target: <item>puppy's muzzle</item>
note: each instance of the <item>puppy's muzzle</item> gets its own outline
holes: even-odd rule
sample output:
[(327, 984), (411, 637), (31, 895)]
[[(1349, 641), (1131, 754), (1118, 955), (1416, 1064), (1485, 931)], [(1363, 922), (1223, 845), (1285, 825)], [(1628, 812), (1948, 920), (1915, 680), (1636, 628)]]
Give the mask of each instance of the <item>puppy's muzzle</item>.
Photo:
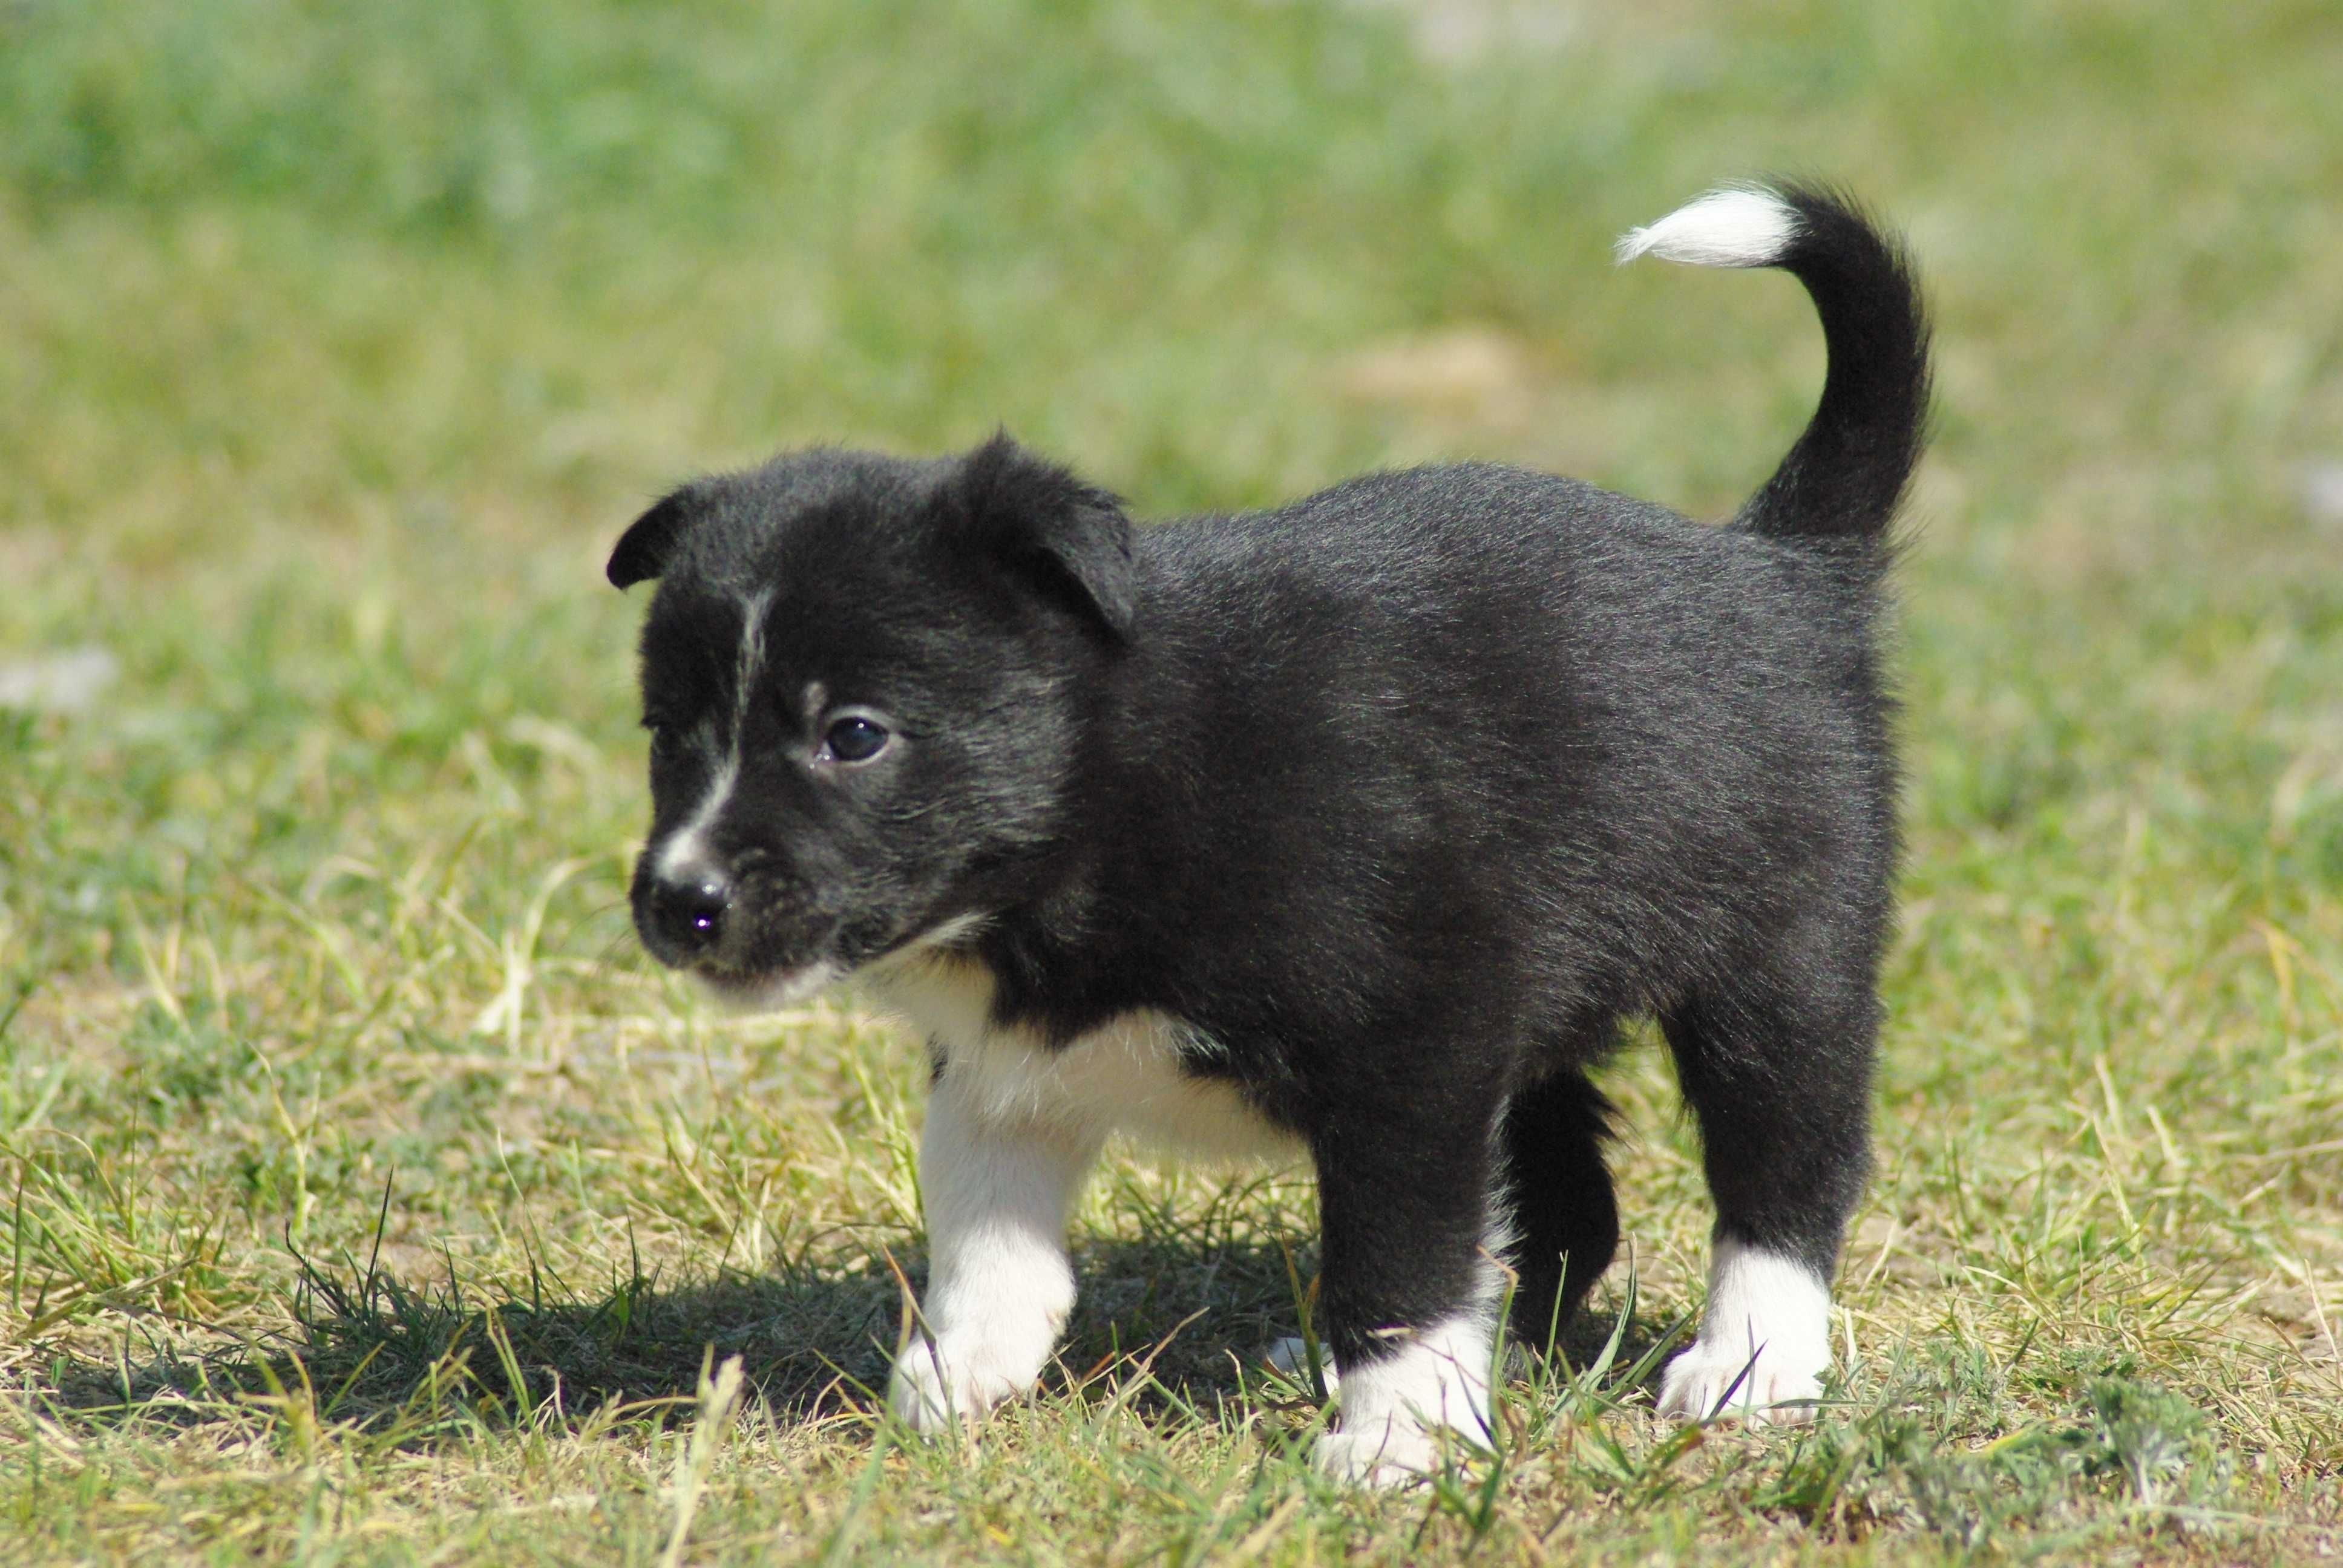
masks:
[(704, 869), (692, 869), (675, 879), (657, 878), (650, 884), (646, 911), (661, 956), (675, 963), (687, 964), (712, 954), (721, 941), (733, 899), (729, 881)]

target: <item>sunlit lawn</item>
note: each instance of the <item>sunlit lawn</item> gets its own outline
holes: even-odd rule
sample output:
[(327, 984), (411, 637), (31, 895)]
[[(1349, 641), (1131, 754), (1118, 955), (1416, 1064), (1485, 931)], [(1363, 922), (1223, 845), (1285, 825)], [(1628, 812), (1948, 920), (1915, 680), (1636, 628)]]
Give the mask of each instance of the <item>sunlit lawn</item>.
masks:
[[(1443, 1561), (1473, 1547), (1498, 1561), (2280, 1561), (2343, 1545), (2343, 21), (2329, 5), (1992, 4), (1552, 11), (1491, 1), (738, 7), (32, 2), (0, 10), (0, 673), (96, 647), (120, 678), (76, 711), (0, 710), (0, 1554), (28, 1561)], [(1109, 1161), (1081, 1221), (1083, 1307), (1047, 1394), (959, 1446), (918, 1446), (874, 1419), (871, 1397), (918, 1274), (919, 1051), (853, 996), (749, 1022), (709, 1015), (637, 953), (622, 893), (644, 808), (627, 601), (600, 583), (601, 554), (645, 498), (683, 475), (817, 439), (931, 451), (1009, 427), (1156, 512), (1263, 503), (1370, 466), (1472, 454), (1556, 467), (1716, 516), (1761, 477), (1805, 417), (1821, 372), (1811, 311), (1785, 278), (1608, 266), (1610, 237), (1722, 178), (1775, 168), (1845, 180), (1907, 230), (1938, 305), (1943, 409), (1903, 579), (1910, 852), (1873, 1187), (1841, 1279), (1844, 1402), (1810, 1432), (1754, 1439), (1660, 1423), (1641, 1377), (1698, 1296), (1708, 1217), (1693, 1141), (1655, 1052), (1621, 1063), (1623, 1200), (1633, 1251), (1572, 1342), (1581, 1371), (1512, 1390), (1503, 1453), (1412, 1493), (1345, 1495), (1308, 1471), (1312, 1402), (1252, 1372), (1313, 1268), (1307, 1177)], [(710, 1376), (734, 1355), (746, 1381), (732, 1421)]]

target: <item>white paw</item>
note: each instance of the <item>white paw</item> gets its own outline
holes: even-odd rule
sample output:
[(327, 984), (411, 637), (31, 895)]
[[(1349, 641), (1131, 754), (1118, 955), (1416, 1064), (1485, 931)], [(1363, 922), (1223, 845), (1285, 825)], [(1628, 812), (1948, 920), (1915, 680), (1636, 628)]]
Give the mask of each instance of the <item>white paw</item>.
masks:
[(1699, 1421), (1720, 1415), (1736, 1418), (1748, 1425), (1804, 1423), (1815, 1418), (1813, 1405), (1785, 1402), (1815, 1401), (1821, 1397), (1820, 1373), (1827, 1362), (1814, 1367), (1788, 1363), (1794, 1359), (1760, 1350), (1753, 1364), (1748, 1350), (1697, 1344), (1671, 1362), (1664, 1375), (1658, 1407), (1661, 1414), (1684, 1421)]
[[(1285, 1337), (1273, 1342), (1266, 1351), (1264, 1359), (1272, 1370), (1299, 1384), (1308, 1386), (1309, 1357), (1306, 1342), (1299, 1337)], [(1320, 1353), (1320, 1372), (1326, 1392), (1332, 1395), (1339, 1388), (1339, 1374), (1330, 1356), (1322, 1344)]]
[(1368, 1424), (1362, 1430), (1343, 1430), (1325, 1434), (1317, 1441), (1312, 1458), (1318, 1469), (1332, 1479), (1352, 1484), (1387, 1488), (1409, 1484), (1439, 1469), (1439, 1446), (1432, 1434), (1412, 1420), (1395, 1419)]
[(1037, 1382), (1042, 1359), (1025, 1350), (973, 1338), (947, 1334), (934, 1342), (917, 1335), (896, 1360), (887, 1397), (890, 1410), (915, 1432), (941, 1432), (953, 1421), (974, 1423), (1001, 1403), (1029, 1392)]
[(1747, 1243), (1724, 1238), (1717, 1244), (1712, 1268), (1711, 1287), (1699, 1339), (1665, 1369), (1658, 1405), (1661, 1414), (1690, 1422), (1730, 1415), (1749, 1424), (1805, 1422), (1815, 1417), (1811, 1402), (1821, 1398), (1821, 1377), (1830, 1365), (1827, 1282), (1803, 1261)]
[(1320, 1470), (1341, 1480), (1376, 1486), (1395, 1486), (1439, 1469), (1442, 1450), (1433, 1430), (1448, 1428), (1461, 1445), (1489, 1443), (1488, 1382), (1493, 1346), (1491, 1324), (1477, 1316), (1468, 1314), (1404, 1336), (1383, 1355), (1351, 1365), (1340, 1386), (1340, 1430), (1321, 1438), (1314, 1455)]

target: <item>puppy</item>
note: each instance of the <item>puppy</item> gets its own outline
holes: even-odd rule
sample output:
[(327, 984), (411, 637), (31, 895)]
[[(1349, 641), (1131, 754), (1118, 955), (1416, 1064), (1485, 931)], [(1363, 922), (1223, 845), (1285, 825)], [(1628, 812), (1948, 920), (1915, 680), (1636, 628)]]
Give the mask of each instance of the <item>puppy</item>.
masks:
[(974, 1416), (1034, 1386), (1075, 1298), (1063, 1228), (1084, 1172), (1111, 1131), (1216, 1154), (1306, 1154), (1322, 1191), (1321, 1329), (1338, 1373), (1338, 1422), (1317, 1453), (1335, 1475), (1389, 1483), (1435, 1464), (1434, 1428), (1483, 1439), (1503, 1282), (1521, 1336), (1544, 1346), (1612, 1260), (1619, 1227), (1604, 1152), (1607, 1104), (1587, 1078), (1630, 1014), (1657, 1017), (1702, 1134), (1717, 1221), (1704, 1324), (1665, 1373), (1659, 1405), (1675, 1417), (1801, 1418), (1829, 1363), (1828, 1283), (1866, 1171), (1877, 970), (1892, 920), (1896, 774), (1877, 646), (1890, 525), (1921, 447), (1929, 380), (1925, 314), (1902, 252), (1845, 199), (1818, 188), (1717, 191), (1621, 241), (1619, 256), (1788, 270), (1812, 295), (1828, 347), (1819, 408), (1778, 468), (1725, 528), (1563, 478), (1480, 463), (1368, 475), (1273, 511), (1133, 526), (1113, 496), (1000, 437), (962, 456), (922, 460), (820, 448), (682, 487), (627, 529), (608, 563), (615, 586), (659, 578), (640, 638), (653, 820), (632, 886), (633, 916), (649, 951), (735, 1001), (771, 1007), (858, 976), (925, 1031), (933, 1074), (920, 1165), (932, 1257), (921, 1337), (895, 1367), (890, 1403), (916, 1429)]

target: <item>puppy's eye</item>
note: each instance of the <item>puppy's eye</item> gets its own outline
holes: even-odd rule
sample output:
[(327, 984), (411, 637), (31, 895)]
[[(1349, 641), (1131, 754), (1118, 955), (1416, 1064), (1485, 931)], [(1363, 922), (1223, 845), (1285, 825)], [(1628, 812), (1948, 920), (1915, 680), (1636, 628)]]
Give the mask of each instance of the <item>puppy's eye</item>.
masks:
[(823, 735), (823, 755), (825, 759), (845, 762), (865, 761), (876, 756), (889, 744), (890, 733), (884, 727), (869, 718), (857, 715), (841, 718), (832, 722)]

